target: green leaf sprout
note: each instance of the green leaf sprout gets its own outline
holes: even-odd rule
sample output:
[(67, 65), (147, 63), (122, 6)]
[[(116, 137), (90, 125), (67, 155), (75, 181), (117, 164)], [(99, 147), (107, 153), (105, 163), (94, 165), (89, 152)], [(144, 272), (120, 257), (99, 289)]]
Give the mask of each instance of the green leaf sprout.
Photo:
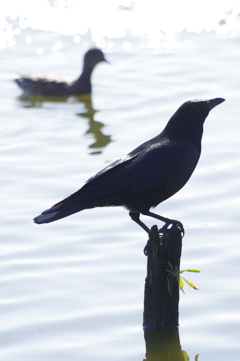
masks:
[(168, 262), (170, 269), (167, 269), (168, 274), (169, 273), (167, 277), (168, 286), (168, 290), (171, 295), (173, 286), (172, 278), (176, 278), (178, 282), (180, 290), (184, 293), (184, 282), (185, 282), (191, 287), (196, 290), (198, 290), (195, 285), (184, 277), (179, 274), (182, 274), (184, 272), (193, 272), (198, 273), (201, 271), (196, 269), (191, 269), (179, 270), (177, 265), (174, 266), (170, 263), (172, 262)]

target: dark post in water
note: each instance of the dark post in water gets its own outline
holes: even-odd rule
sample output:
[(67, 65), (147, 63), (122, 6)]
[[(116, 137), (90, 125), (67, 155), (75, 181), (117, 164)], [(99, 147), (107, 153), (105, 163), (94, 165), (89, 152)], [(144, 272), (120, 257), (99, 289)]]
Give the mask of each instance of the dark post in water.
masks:
[(173, 225), (172, 228), (164, 232), (164, 236), (159, 236), (159, 232), (157, 226), (153, 226), (149, 235), (149, 240), (145, 250), (148, 258), (147, 263), (147, 276), (145, 282), (144, 313), (143, 318), (144, 334), (146, 345), (146, 358), (143, 360), (152, 361), (160, 361), (169, 359), (168, 356), (171, 355), (171, 360), (176, 361), (184, 361), (178, 332), (179, 316), (178, 308), (179, 300), (179, 287), (177, 278), (169, 274), (168, 270), (170, 269), (169, 262), (179, 270), (182, 245), (182, 238), (180, 229)]
[(173, 327), (178, 326), (178, 314), (179, 292), (179, 287), (177, 278), (169, 274), (168, 270), (170, 269), (169, 262), (179, 270), (182, 245), (182, 238), (180, 229), (175, 226), (165, 231), (163, 237), (159, 236), (157, 226), (153, 226), (150, 232), (149, 239), (146, 249), (148, 258), (147, 263), (147, 276), (145, 282), (144, 313), (143, 325), (144, 329), (152, 328)]

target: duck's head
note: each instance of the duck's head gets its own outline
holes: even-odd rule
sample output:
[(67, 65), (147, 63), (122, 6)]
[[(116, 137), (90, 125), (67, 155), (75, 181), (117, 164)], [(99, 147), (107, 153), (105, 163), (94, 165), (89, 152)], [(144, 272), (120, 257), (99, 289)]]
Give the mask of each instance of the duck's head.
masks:
[(103, 53), (100, 49), (96, 48), (91, 48), (91, 49), (87, 51), (84, 57), (84, 66), (86, 66), (93, 69), (98, 63), (103, 61), (108, 62), (105, 58)]

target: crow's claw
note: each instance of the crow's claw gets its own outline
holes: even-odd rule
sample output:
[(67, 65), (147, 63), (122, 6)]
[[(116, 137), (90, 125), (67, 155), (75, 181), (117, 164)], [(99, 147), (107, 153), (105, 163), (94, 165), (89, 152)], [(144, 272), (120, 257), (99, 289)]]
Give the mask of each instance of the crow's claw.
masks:
[(185, 233), (185, 231), (183, 225), (180, 221), (174, 221), (174, 223), (180, 230), (182, 234), (182, 239), (184, 237)]
[(181, 222), (176, 220), (168, 220), (170, 221), (166, 222), (164, 226), (159, 230), (159, 234), (162, 236), (164, 236), (165, 231), (168, 229), (169, 225), (175, 225), (180, 229), (182, 237), (184, 237), (185, 233), (184, 227), (183, 226)]
[(147, 243), (143, 250), (144, 255), (147, 256), (148, 256), (148, 243)]
[(163, 237), (164, 235), (164, 234), (168, 228), (168, 227), (170, 223), (165, 223), (165, 225), (160, 229), (159, 230), (159, 236)]

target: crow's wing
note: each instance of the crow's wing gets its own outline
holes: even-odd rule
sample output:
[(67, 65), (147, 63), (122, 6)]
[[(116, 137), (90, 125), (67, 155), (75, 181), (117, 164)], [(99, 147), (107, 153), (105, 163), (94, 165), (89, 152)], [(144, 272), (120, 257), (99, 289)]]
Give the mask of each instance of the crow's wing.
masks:
[(131, 153), (125, 157), (113, 163), (98, 173), (88, 181), (84, 187), (88, 191), (93, 192), (97, 190), (99, 195), (107, 194), (128, 188), (132, 188), (133, 193), (137, 193), (151, 189), (161, 185), (165, 185), (170, 188), (181, 188), (189, 178), (195, 168), (200, 156), (199, 151), (190, 143), (180, 143), (169, 141), (168, 143), (160, 144), (153, 144), (149, 147), (144, 149), (135, 155), (131, 156)]
[(165, 144), (169, 140), (162, 139), (160, 133), (160, 135), (145, 142), (123, 157), (115, 161), (103, 169), (86, 181), (86, 183), (90, 182), (98, 178), (106, 173), (109, 175), (109, 171), (115, 170), (121, 167), (119, 166), (134, 160), (139, 154), (147, 150), (151, 145), (154, 142), (160, 146)]
[(70, 196), (59, 202), (38, 216), (34, 218), (35, 223), (48, 223), (67, 216), (87, 208), (91, 208), (97, 206), (97, 200), (110, 196), (116, 192), (120, 192), (128, 189), (137, 194), (156, 187), (163, 186), (168, 187), (172, 194), (179, 190), (187, 181), (191, 175), (198, 161), (200, 154), (192, 144), (188, 143), (182, 143), (170, 142), (167, 144), (153, 144), (139, 152), (131, 153), (125, 157), (111, 164), (92, 178), (79, 190)]

